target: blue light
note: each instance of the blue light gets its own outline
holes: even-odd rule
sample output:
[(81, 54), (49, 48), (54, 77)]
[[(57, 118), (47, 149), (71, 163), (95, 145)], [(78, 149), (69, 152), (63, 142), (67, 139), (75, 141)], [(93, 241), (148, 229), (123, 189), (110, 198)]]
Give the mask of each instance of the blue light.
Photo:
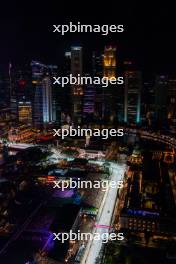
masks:
[(137, 210), (129, 209), (128, 208), (127, 213), (131, 215), (146, 216), (159, 216), (159, 213), (157, 212), (151, 212), (143, 210)]

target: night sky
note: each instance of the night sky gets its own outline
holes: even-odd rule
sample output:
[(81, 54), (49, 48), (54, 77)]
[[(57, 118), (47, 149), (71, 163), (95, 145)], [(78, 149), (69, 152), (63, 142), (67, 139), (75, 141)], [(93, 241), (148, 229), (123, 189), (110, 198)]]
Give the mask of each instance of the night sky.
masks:
[[(85, 58), (90, 62), (92, 50), (102, 51), (105, 44), (111, 43), (117, 45), (117, 56), (122, 60), (128, 58), (135, 61), (138, 66), (145, 71), (156, 72), (174, 72), (176, 69), (176, 47), (175, 28), (176, 24), (175, 17), (175, 9), (167, 0), (165, 4), (158, 3), (154, 6), (153, 4), (144, 4), (144, 1), (128, 1), (122, 3), (122, 1), (100, 1), (95, 6), (95, 0), (93, 2), (85, 1), (69, 4), (70, 1), (43, 1), (38, 0), (34, 1), (6, 1), (6, 3), (1, 3), (0, 28), (0, 64), (7, 64), (10, 60), (14, 64), (20, 64), (35, 59), (40, 60), (45, 63), (53, 63), (59, 66), (62, 62), (64, 53), (72, 45), (83, 45)], [(124, 24), (125, 29), (125, 33), (113, 33), (109, 36), (103, 36), (94, 33), (90, 34), (67, 34), (64, 36), (52, 33), (52, 24), (63, 24), (70, 21), (75, 22), (79, 21), (83, 24)]]

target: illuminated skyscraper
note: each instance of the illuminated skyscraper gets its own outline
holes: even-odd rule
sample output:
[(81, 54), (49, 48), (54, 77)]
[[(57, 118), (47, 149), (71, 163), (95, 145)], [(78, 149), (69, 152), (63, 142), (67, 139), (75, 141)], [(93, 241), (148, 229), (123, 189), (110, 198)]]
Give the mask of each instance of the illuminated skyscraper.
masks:
[[(117, 100), (118, 88), (115, 86), (109, 83), (108, 87), (104, 88), (102, 88), (103, 99), (102, 116), (106, 123), (114, 123), (117, 118)], [(105, 46), (104, 50), (103, 59), (103, 77), (105, 77), (109, 79), (114, 78), (116, 78), (117, 74), (117, 68), (116, 51), (116, 47), (114, 47), (110, 45), (111, 46)]]
[(63, 69), (64, 75), (65, 76), (69, 76), (69, 75), (71, 72), (71, 51), (66, 51), (68, 52), (65, 52)]
[[(64, 86), (65, 87), (60, 87), (60, 98), (61, 112), (63, 115), (64, 116), (73, 112), (72, 99), (72, 91), (70, 83), (69, 83)], [(71, 51), (66, 51), (68, 52), (65, 52), (63, 68), (63, 71), (62, 76), (67, 76), (68, 78), (71, 73)], [(62, 122), (65, 122), (65, 120), (62, 120)]]
[(84, 95), (84, 100), (83, 113), (89, 115), (89, 114), (93, 114), (95, 109), (95, 86), (93, 85), (86, 85)]
[[(95, 94), (96, 94), (95, 98), (94, 113), (94, 117), (97, 123), (98, 122), (101, 120), (103, 114), (104, 106), (104, 92), (102, 88), (101, 84), (95, 86)], [(98, 77), (102, 78), (103, 76), (103, 54), (97, 52), (93, 52), (92, 59), (92, 73), (93, 77)]]
[(30, 101), (33, 96), (33, 92), (31, 80), (31, 69), (28, 64), (26, 64), (21, 68), (22, 67), (13, 66), (13, 68), (11, 64), (9, 66), (9, 71), (10, 91), (10, 99), (11, 115), (15, 117), (16, 115), (16, 122), (18, 119), (18, 102), (23, 101), (21, 102)]
[(140, 122), (141, 120), (141, 97), (142, 79), (141, 72), (132, 70), (133, 71), (125, 71), (124, 75), (125, 79), (125, 85), (124, 112), (124, 122), (131, 124), (136, 124)]
[(32, 125), (32, 107), (31, 102), (24, 102), (20, 101), (19, 103), (18, 101), (18, 116), (19, 122), (24, 124), (27, 125)]
[[(54, 65), (47, 65), (47, 75), (49, 79), (51, 91), (50, 101), (49, 102), (50, 108), (49, 113), (50, 111), (50, 116), (52, 120), (56, 125), (60, 124), (61, 116), (61, 102), (63, 101), (61, 87), (58, 86), (60, 85), (53, 85), (51, 81), (53, 77), (58, 75), (58, 66)], [(51, 113), (52, 111), (52, 115)]]
[[(72, 85), (71, 90), (72, 88), (72, 95), (73, 113), (73, 117), (74, 121), (79, 122), (77, 123), (81, 122), (82, 113), (83, 103), (83, 87), (79, 85)], [(72, 48), (71, 46), (71, 74), (76, 77), (77, 77), (79, 73), (81, 77), (83, 73), (82, 52), (82, 47), (73, 46)]]
[(104, 50), (103, 61), (103, 76), (108, 78), (109, 79), (113, 77), (115, 78), (116, 76), (116, 47), (108, 46), (106, 46)]
[(45, 65), (39, 62), (34, 61), (33, 60), (31, 64), (32, 68), (32, 82), (35, 87), (34, 106), (33, 112), (34, 124), (36, 126), (42, 126), (49, 123), (53, 121), (52, 102), (52, 88), (51, 79), (48, 72), (49, 68)]
[(49, 123), (53, 121), (52, 114), (53, 114), (52, 109), (52, 91), (51, 80), (49, 76), (50, 75), (48, 75), (44, 77), (42, 81), (43, 91), (43, 122), (45, 123)]
[[(118, 87), (109, 83), (110, 84), (106, 87), (102, 87), (102, 85), (96, 85), (95, 111), (94, 114), (95, 114), (95, 118), (97, 118), (97, 122), (101, 120), (102, 122), (107, 123), (111, 123), (118, 119), (117, 118), (118, 99), (119, 91), (120, 87)], [(111, 77), (116, 78), (117, 74), (117, 70), (116, 47), (114, 47), (110, 45), (111, 46), (105, 46), (103, 55), (100, 53), (98, 54), (94, 52), (92, 58), (92, 70), (93, 76), (97, 76), (101, 78), (103, 77), (107, 77), (108, 79), (113, 78)]]

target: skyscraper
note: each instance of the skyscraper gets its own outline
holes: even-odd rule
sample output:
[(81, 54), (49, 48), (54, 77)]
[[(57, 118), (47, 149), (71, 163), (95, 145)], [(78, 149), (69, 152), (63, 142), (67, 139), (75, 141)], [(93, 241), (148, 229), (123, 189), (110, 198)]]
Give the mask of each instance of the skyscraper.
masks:
[(116, 76), (116, 63), (117, 65), (116, 58), (116, 47), (109, 46), (105, 46), (103, 58), (103, 76), (108, 78), (109, 79), (113, 77), (115, 78)]
[(132, 70), (130, 71), (125, 71), (124, 75), (125, 79), (125, 85), (124, 108), (124, 122), (128, 123), (129, 124), (138, 124), (141, 120), (141, 96), (142, 80), (142, 76), (140, 71)]
[(167, 106), (168, 100), (167, 102), (168, 94), (168, 76), (164, 75), (157, 75), (155, 81), (155, 109), (156, 117), (159, 123), (163, 123), (163, 121), (166, 121), (167, 117)]
[(53, 121), (52, 116), (53, 112), (52, 111), (52, 89), (51, 78), (50, 78), (48, 70), (49, 70), (47, 66), (39, 62), (34, 61), (33, 60), (31, 64), (32, 68), (32, 82), (34, 86), (35, 90), (34, 100), (33, 115), (34, 125), (37, 126), (42, 126), (47, 124)]
[(95, 105), (95, 86), (93, 85), (86, 85), (84, 95), (83, 113), (89, 115), (89, 114), (93, 114), (94, 113)]
[(19, 122), (27, 125), (32, 125), (32, 107), (31, 102), (21, 101), (19, 102), (18, 103), (18, 118)]
[[(108, 87), (102, 88), (103, 100), (103, 105), (102, 109), (103, 109), (102, 114), (104, 121), (108, 123), (112, 123), (116, 120), (117, 116), (117, 101), (118, 87), (109, 83)], [(116, 51), (116, 47), (114, 47), (110, 45), (111, 46), (105, 46), (104, 50), (103, 59), (103, 77), (105, 77), (109, 79), (118, 77), (117, 76), (117, 66)]]
[(1, 72), (0, 75), (0, 108), (3, 108), (9, 106), (10, 98), (10, 84), (9, 75), (8, 77), (7, 73)]
[[(96, 93), (95, 99), (94, 114), (94, 118), (95, 118), (97, 123), (101, 120), (102, 116), (104, 111), (103, 112), (104, 106), (104, 97), (103, 90), (101, 85), (96, 85), (95, 88), (95, 95)], [(93, 52), (92, 59), (92, 73), (93, 77), (98, 77), (102, 78), (103, 76), (103, 54), (97, 53), (98, 52)]]
[[(61, 111), (64, 115), (65, 117), (68, 113), (69, 115), (71, 114), (73, 110), (72, 101), (72, 92), (70, 83), (69, 83), (64, 86), (65, 87), (60, 87), (60, 95)], [(62, 76), (67, 76), (68, 78), (71, 73), (71, 51), (67, 51), (66, 53), (65, 51), (64, 62), (63, 67)], [(62, 120), (62, 122), (65, 122), (65, 120)]]
[[(76, 85), (72, 85), (71, 90), (72, 88), (72, 95), (73, 113), (73, 117), (74, 121), (79, 123), (81, 122), (83, 103), (83, 87), (75, 84)], [(72, 47), (71, 48), (71, 74), (76, 77), (77, 77), (79, 73), (81, 77), (83, 73), (82, 52), (82, 47), (74, 46)]]
[(170, 76), (168, 80), (168, 109), (167, 116), (169, 123), (174, 130), (175, 132), (176, 126), (176, 76)]
[(93, 76), (103, 77), (103, 56), (104, 58), (103, 54), (98, 54), (95, 52), (93, 52), (92, 59), (92, 72)]
[[(51, 91), (50, 102), (51, 100), (50, 107), (50, 115), (52, 119), (52, 122), (56, 123), (54, 124), (56, 125), (60, 125), (61, 117), (61, 113), (62, 101), (64, 100), (62, 96), (62, 94), (61, 87), (58, 85), (53, 85), (53, 83), (51, 81), (53, 77), (58, 75), (58, 66), (54, 65), (47, 65), (47, 75), (49, 79)], [(52, 115), (51, 113), (52, 111)]]
[(43, 121), (44, 123), (48, 123), (53, 121), (52, 114), (53, 114), (52, 109), (52, 91), (51, 80), (48, 74), (46, 74), (48, 75), (44, 77), (42, 81), (43, 93)]
[(145, 80), (143, 84), (143, 88), (141, 94), (141, 122), (147, 125), (147, 126), (151, 126), (154, 124), (155, 114), (155, 97), (154, 84), (153, 80)]

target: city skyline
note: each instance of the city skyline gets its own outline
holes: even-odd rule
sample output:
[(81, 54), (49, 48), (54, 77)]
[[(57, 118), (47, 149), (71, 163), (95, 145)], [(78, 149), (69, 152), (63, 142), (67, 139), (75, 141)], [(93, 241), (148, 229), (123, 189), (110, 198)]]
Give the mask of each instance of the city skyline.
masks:
[(176, 67), (175, 8), (169, 3), (146, 3), (135, 1), (76, 2), (26, 1), (8, 1), (1, 3), (0, 30), (0, 216), (0, 263), (6, 264), (35, 264), (147, 264), (151, 263), (168, 264), (176, 264), (176, 135)]

